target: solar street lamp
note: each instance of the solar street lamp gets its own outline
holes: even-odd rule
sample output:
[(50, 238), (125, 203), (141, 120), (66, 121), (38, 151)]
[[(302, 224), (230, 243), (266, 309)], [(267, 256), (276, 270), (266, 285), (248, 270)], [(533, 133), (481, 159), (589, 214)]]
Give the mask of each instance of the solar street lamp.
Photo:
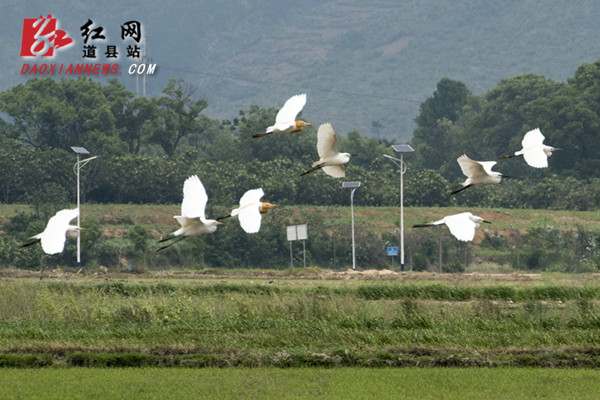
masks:
[[(80, 219), (81, 215), (80, 208), (80, 169), (90, 161), (100, 156), (95, 156), (91, 157), (81, 160), (81, 155), (85, 155), (89, 154), (89, 151), (82, 147), (74, 146), (70, 148), (77, 154), (77, 161), (74, 166), (73, 169), (77, 177), (77, 208), (78, 212), (77, 219), (77, 226), (80, 227)], [(77, 236), (77, 261), (78, 267), (81, 267), (80, 238), (80, 233)]]
[(400, 197), (401, 219), (400, 238), (401, 236), (401, 271), (404, 271), (405, 260), (404, 247), (404, 229), (403, 206), (403, 176), (406, 170), (406, 165), (403, 160), (403, 154), (405, 153), (414, 152), (414, 149), (408, 144), (403, 145), (392, 145), (392, 149), (397, 153), (400, 153), (400, 159), (384, 154), (383, 153), (384, 157), (388, 158), (395, 164), (399, 167), (400, 177)]
[(358, 181), (354, 182), (343, 182), (342, 185), (343, 188), (352, 188), (351, 195), (351, 208), (352, 230), (352, 256), (353, 270), (357, 269), (356, 268), (355, 242), (354, 227), (354, 223), (353, 200), (353, 196), (355, 191), (361, 184), (361, 182)]

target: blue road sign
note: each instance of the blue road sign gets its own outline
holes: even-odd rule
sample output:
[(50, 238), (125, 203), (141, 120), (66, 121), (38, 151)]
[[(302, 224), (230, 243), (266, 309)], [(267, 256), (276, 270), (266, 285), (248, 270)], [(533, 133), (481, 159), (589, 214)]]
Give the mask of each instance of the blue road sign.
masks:
[(398, 256), (398, 247), (396, 246), (392, 247), (387, 247), (387, 256)]

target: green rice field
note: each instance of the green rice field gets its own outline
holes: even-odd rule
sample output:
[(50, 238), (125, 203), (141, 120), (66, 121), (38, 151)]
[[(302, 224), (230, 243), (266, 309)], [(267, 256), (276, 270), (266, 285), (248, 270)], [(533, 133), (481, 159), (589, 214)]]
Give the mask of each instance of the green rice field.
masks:
[(329, 271), (311, 268), (285, 271), (232, 271), (219, 275), (214, 271), (113, 274), (70, 273), (46, 271), (40, 280), (39, 272), (0, 270), (0, 385), (6, 389), (3, 398), (452, 398), (596, 398), (600, 363), (600, 277), (596, 274), (482, 274), (391, 273), (387, 271)]

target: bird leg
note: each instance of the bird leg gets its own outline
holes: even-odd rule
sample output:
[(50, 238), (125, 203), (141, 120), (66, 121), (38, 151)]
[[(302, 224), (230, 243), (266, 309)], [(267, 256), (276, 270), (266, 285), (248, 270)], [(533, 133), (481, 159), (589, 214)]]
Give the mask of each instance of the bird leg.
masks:
[(217, 217), (216, 220), (219, 221), (223, 220), (224, 219), (230, 218), (232, 216), (230, 213), (229, 215)]
[(500, 158), (504, 159), (516, 157), (515, 155), (503, 155), (498, 158)]
[[(168, 244), (157, 249), (156, 252), (159, 252), (186, 238), (188, 236), (180, 236), (180, 237)], [(169, 238), (162, 239), (161, 241), (158, 242), (163, 242), (167, 240), (176, 237), (171, 237)]]
[(160, 243), (164, 242), (171, 239), (175, 238), (175, 236), (171, 234), (168, 234), (168, 235), (158, 241)]
[(318, 165), (308, 170), (301, 173), (300, 176), (303, 176), (311, 172), (315, 171), (324, 167), (323, 163)]
[(265, 132), (261, 133), (255, 134), (251, 137), (253, 138), (257, 138), (265, 136), (272, 133), (273, 132)]
[(467, 185), (459, 189), (455, 190), (450, 193), (450, 195), (454, 195), (455, 194), (472, 186), (470, 183), (469, 185)]
[(36, 239), (32, 241), (24, 244), (19, 247), (20, 248), (28, 247), (33, 245), (41, 241), (41, 239)]
[(419, 228), (433, 226), (435, 225), (431, 224), (417, 224), (412, 226), (414, 227), (412, 228)]

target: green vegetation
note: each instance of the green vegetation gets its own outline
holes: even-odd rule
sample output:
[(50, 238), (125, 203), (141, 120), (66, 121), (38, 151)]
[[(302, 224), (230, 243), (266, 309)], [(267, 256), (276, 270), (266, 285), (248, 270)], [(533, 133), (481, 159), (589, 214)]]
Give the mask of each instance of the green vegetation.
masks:
[(0, 384), (3, 388), (3, 396), (8, 399), (27, 398), (62, 399), (66, 398), (159, 399), (221, 399), (244, 398), (277, 399), (319, 398), (336, 399), (394, 398), (411, 399), (476, 399), (487, 398), (516, 400), (521, 399), (595, 399), (600, 388), (597, 371), (580, 369), (570, 370), (504, 368), (500, 369), (394, 368), (363, 369), (359, 368), (328, 369), (318, 368), (283, 369), (259, 368), (221, 369), (217, 368), (176, 370), (147, 368), (143, 369), (130, 368), (126, 369), (47, 369), (43, 370), (23, 369), (5, 369), (0, 376)]
[[(344, 206), (313, 207), (309, 206), (281, 206), (264, 216), (260, 234), (247, 235), (235, 219), (227, 219), (215, 234), (189, 238), (162, 252), (156, 253), (157, 241), (177, 228), (172, 216), (178, 214), (180, 205), (101, 205), (85, 204), (83, 208), (82, 261), (85, 269), (96, 271), (105, 267), (112, 272), (123, 271), (131, 264), (131, 272), (142, 272), (147, 270), (225, 268), (234, 270), (248, 268), (282, 270), (290, 266), (289, 244), (285, 235), (285, 225), (308, 223), (310, 239), (306, 241), (306, 265), (335, 270), (345, 269), (352, 265), (350, 209)], [(440, 271), (439, 258), (441, 249), (443, 272), (481, 271), (486, 270), (519, 271), (594, 272), (598, 270), (600, 241), (600, 213), (596, 211), (560, 211), (504, 209), (426, 208), (406, 207), (405, 212), (406, 269), (416, 271)], [(42, 231), (46, 222), (42, 217), (36, 217), (32, 208), (22, 205), (0, 205), (0, 214), (6, 216), (0, 222), (4, 234), (0, 234), (0, 266), (33, 270), (63, 268), (70, 270), (75, 267), (76, 242), (68, 239), (64, 252), (55, 256), (44, 255), (39, 247), (19, 249), (28, 237)], [(398, 209), (394, 207), (358, 207), (354, 208), (358, 267), (365, 269), (393, 269), (398, 267), (398, 259), (392, 261), (385, 253), (386, 246), (399, 245), (398, 229), (400, 224)], [(446, 228), (412, 229), (412, 225), (438, 219), (447, 214), (457, 213), (467, 210), (493, 222), (477, 231), (475, 242), (466, 245), (452, 237)], [(302, 243), (292, 245), (295, 266), (303, 265)], [(208, 210), (208, 216), (225, 215), (227, 208), (220, 206)]]
[[(299, 134), (253, 139), (252, 135), (263, 130), (272, 123), (277, 110), (253, 105), (227, 121), (212, 119), (204, 113), (208, 101), (195, 98), (191, 87), (185, 81), (170, 79), (160, 96), (140, 99), (114, 79), (103, 85), (87, 78), (74, 79), (34, 78), (0, 94), (0, 110), (3, 114), (0, 129), (0, 165), (5, 173), (0, 179), (0, 195), (4, 203), (29, 203), (45, 215), (74, 199), (75, 175), (70, 173), (74, 159), (70, 146), (75, 143), (83, 145), (93, 154), (103, 154), (83, 170), (83, 196), (86, 201), (97, 203), (174, 204), (180, 201), (182, 183), (189, 175), (198, 174), (207, 188), (212, 204), (235, 204), (246, 190), (262, 186), (270, 201), (283, 205), (347, 205), (349, 200), (339, 181), (322, 173), (300, 178), (299, 173), (315, 160), (316, 126)], [(432, 97), (422, 102), (412, 143), (416, 151), (407, 157), (405, 204), (409, 206), (442, 206), (593, 210), (600, 206), (600, 181), (594, 174), (599, 161), (600, 143), (596, 133), (600, 120), (598, 100), (594, 90), (600, 71), (600, 60), (581, 65), (566, 83), (556, 82), (535, 74), (525, 74), (501, 80), (497, 87), (482, 95), (473, 95), (462, 82), (442, 78)], [(354, 130), (340, 133), (339, 148), (355, 154), (347, 169), (347, 178), (363, 182), (356, 201), (365, 206), (398, 206), (398, 171), (382, 154), (393, 154), (389, 141), (369, 138)], [(538, 170), (526, 166), (522, 159), (500, 160), (496, 169), (513, 178), (491, 188), (477, 188), (452, 197), (447, 194), (464, 179), (455, 158), (464, 153), (477, 160), (497, 160), (500, 155), (517, 152), (525, 132), (539, 126), (551, 145), (565, 149), (552, 156), (548, 169)]]
[(600, 367), (600, 355), (596, 349), (600, 330), (600, 287), (596, 278), (586, 277), (583, 285), (520, 282), (472, 285), (468, 281), (414, 284), (402, 280), (386, 282), (316, 281), (257, 283), (248, 280), (232, 283), (200, 278), (184, 278), (172, 283), (150, 283), (86, 281), (71, 275), (73, 282), (27, 281), (2, 282), (0, 294), (0, 365), (7, 367), (82, 366), (91, 367), (185, 367), (264, 366), (283, 367), (486, 366)]

